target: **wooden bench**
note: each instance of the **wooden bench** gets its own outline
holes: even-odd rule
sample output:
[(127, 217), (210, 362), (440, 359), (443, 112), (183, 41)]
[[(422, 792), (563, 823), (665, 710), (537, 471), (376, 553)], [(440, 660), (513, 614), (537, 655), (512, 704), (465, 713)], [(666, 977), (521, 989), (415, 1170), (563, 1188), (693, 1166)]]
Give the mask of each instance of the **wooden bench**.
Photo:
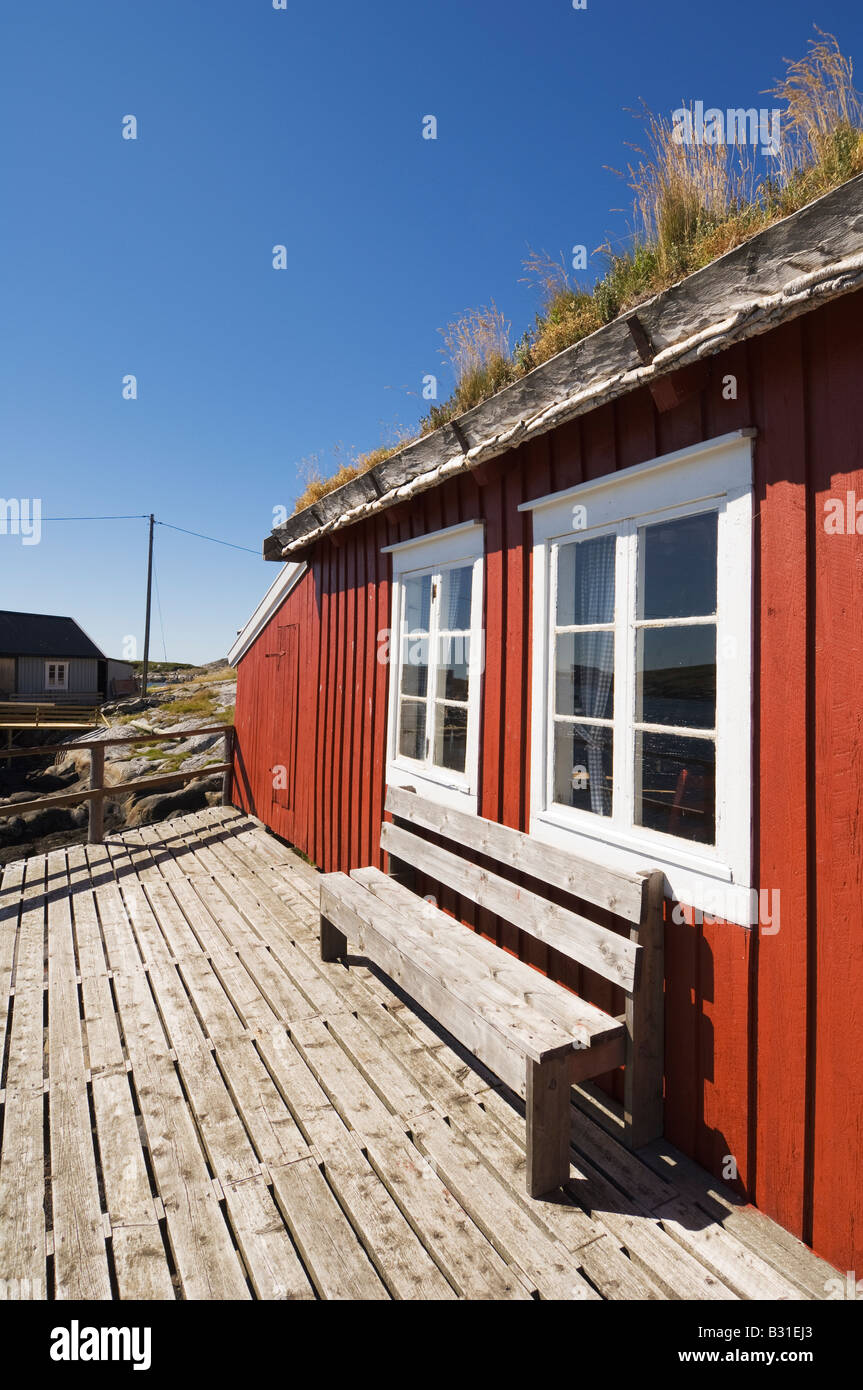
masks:
[[(375, 867), (322, 876), (320, 893), (321, 957), (329, 962), (348, 955), (348, 943), (378, 966), (526, 1102), (527, 1190), (532, 1197), (552, 1191), (569, 1179), (571, 1086), (625, 1065), (624, 1142), (636, 1149), (663, 1134), (663, 873), (627, 875), (595, 866), (502, 825), (432, 803), (405, 789), (389, 788), (385, 807), (398, 821), (382, 824), (381, 847), (401, 865), (409, 865), (622, 988), (626, 995), (626, 1014), (616, 1018), (528, 966)], [(607, 909), (630, 924), (628, 936), (620, 935), (422, 837), (415, 830), (426, 830), (586, 902)]]

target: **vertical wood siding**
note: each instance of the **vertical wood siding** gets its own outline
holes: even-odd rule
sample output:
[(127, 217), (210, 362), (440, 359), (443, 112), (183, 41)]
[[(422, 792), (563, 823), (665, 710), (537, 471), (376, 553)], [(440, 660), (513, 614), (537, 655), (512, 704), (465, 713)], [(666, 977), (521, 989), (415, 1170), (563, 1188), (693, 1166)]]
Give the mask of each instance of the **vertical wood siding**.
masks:
[[(383, 806), (387, 667), (377, 656), (390, 622), (389, 567), (380, 547), (469, 519), (485, 521), (485, 665), (480, 754), (480, 814), (522, 829), (528, 826), (532, 524), (518, 503), (745, 426), (756, 426), (754, 804), (755, 882), (780, 894), (780, 929), (776, 935), (728, 924), (667, 921), (666, 1132), (672, 1141), (720, 1177), (736, 1163), (737, 1189), (843, 1269), (863, 1269), (863, 1068), (863, 613), (863, 537), (825, 534), (823, 500), (853, 490), (863, 500), (863, 422), (861, 296), (856, 294), (713, 358), (701, 389), (668, 413), (658, 413), (647, 390), (638, 391), (493, 462), (479, 484), (471, 475), (421, 495), (406, 509), (365, 522), (318, 547), (309, 571), (239, 665), (237, 799), (326, 871), (379, 862), (378, 838)], [(576, 970), (450, 892), (441, 901), (481, 931), (607, 1007), (615, 1004), (612, 987)], [(278, 659), (279, 627), (296, 624), (299, 657), (292, 667)], [(296, 770), (290, 795), (279, 800), (268, 769), (287, 762)], [(723, 378), (737, 377), (737, 400), (723, 400)], [(285, 725), (296, 711), (294, 749)]]
[[(68, 675), (67, 693), (94, 693), (99, 690), (98, 671), (98, 660), (94, 658), (58, 658), (69, 666)], [(18, 694), (42, 695), (46, 693), (46, 657), (20, 657), (18, 663)]]

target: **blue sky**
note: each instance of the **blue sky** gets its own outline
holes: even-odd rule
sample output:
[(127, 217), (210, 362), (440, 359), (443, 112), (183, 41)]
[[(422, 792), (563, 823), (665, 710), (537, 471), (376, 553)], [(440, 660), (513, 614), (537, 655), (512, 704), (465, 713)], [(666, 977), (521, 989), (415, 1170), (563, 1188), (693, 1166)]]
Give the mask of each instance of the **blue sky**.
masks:
[[(801, 56), (816, 22), (863, 64), (860, 0), (728, 0), (720, 7), (683, 1), (589, 0), (587, 11), (573, 11), (571, 0), (289, 1), (284, 12), (267, 0), (41, 0), (5, 0), (0, 21), (0, 298), (0, 497), (41, 499), (44, 517), (140, 513), (251, 548), (253, 555), (157, 528), (156, 569), (168, 658), (203, 662), (221, 656), (278, 571), (258, 557), (276, 505), (291, 507), (302, 486), (297, 465), (314, 454), (330, 472), (334, 451), (368, 450), (419, 419), (423, 374), (436, 372), (445, 396), (451, 385), (438, 330), (464, 309), (495, 299), (518, 337), (533, 320), (537, 292), (519, 281), (529, 245), (553, 253), (627, 235), (629, 191), (605, 166), (624, 167), (639, 128), (629, 112), (640, 100), (666, 113), (690, 98), (720, 107), (771, 104), (761, 93), (783, 74), (783, 56)], [(72, 614), (109, 654), (119, 656), (128, 635), (143, 643), (146, 523), (45, 522), (38, 546), (0, 534), (0, 607)], [(422, 140), (422, 119), (432, 113), (438, 120), (438, 140)], [(273, 245), (287, 246), (288, 269), (272, 269)], [(122, 399), (122, 378), (137, 376), (138, 400)], [(163, 658), (161, 624), (155, 614), (152, 658)], [(121, 138), (122, 119), (137, 118), (138, 140)]]

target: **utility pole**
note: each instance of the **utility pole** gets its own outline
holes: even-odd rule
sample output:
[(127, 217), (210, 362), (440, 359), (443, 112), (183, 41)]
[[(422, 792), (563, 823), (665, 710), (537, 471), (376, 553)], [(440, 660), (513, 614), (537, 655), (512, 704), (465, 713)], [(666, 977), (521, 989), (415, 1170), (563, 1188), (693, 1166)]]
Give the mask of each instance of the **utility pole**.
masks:
[(149, 539), (147, 589), (145, 629), (141, 695), (146, 696), (148, 679), (151, 608), (154, 524), (154, 514), (149, 515)]

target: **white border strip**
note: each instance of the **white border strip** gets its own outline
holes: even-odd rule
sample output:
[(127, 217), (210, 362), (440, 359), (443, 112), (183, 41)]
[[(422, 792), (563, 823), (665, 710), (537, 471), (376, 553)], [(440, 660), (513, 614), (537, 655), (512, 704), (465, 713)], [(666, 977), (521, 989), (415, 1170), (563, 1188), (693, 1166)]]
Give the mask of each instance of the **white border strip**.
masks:
[(305, 562), (292, 562), (283, 566), (274, 582), (239, 634), (228, 654), (228, 664), (235, 667), (257, 639), (263, 629), (293, 589), (308, 567)]
[(532, 512), (545, 506), (560, 503), (568, 497), (617, 485), (644, 472), (670, 467), (683, 461), (692, 462), (747, 438), (756, 438), (757, 430), (753, 427), (747, 427), (711, 439), (595, 478), (583, 481), (568, 488), (519, 504), (518, 512)]
[(425, 534), (405, 541), (392, 544), (381, 548), (381, 553), (385, 554), (400, 552), (407, 549), (419, 546), (427, 542), (438, 542), (441, 538), (455, 535), (473, 528), (482, 526), (482, 522), (475, 520), (469, 520), (434, 532)]

